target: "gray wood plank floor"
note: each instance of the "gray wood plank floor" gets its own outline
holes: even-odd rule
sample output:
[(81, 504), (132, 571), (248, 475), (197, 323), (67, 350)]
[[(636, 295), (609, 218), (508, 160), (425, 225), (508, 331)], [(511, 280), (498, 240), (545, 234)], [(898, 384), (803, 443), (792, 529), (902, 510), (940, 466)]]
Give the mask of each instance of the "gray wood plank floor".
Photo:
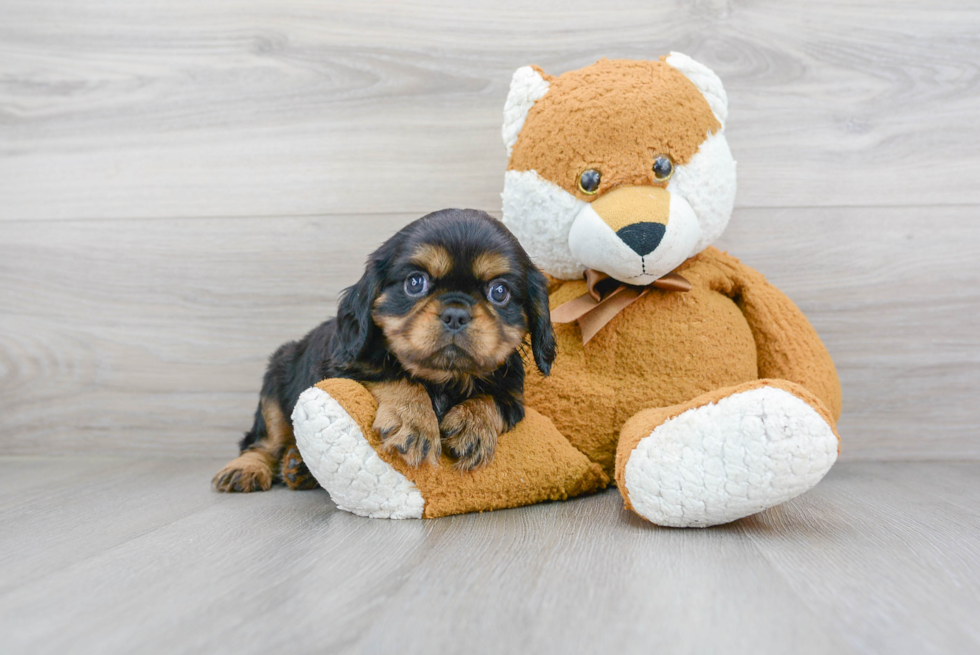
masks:
[(841, 463), (813, 491), (783, 506), (724, 527), (698, 531), (654, 528), (624, 510), (616, 490), (573, 501), (423, 522), (367, 520), (337, 510), (323, 491), (221, 496), (208, 490), (209, 475), (222, 462), (200, 459), (4, 457), (0, 467), (0, 653), (308, 652), (625, 653), (976, 653), (980, 641), (980, 463)]

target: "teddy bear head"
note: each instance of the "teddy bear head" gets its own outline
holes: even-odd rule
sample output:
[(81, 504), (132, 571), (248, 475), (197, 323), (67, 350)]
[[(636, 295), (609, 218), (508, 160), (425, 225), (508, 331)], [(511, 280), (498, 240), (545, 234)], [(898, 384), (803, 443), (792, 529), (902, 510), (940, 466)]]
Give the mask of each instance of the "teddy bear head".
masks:
[(599, 271), (628, 284), (647, 285), (670, 272), (685, 260), (706, 248), (721, 235), (731, 216), (736, 186), (735, 164), (724, 135), (728, 99), (719, 78), (708, 68), (683, 54), (674, 53), (657, 61), (602, 60), (590, 66), (554, 77), (530, 65), (515, 71), (504, 110), (503, 138), (510, 154), (503, 195), (503, 219), (542, 270), (559, 279), (579, 279), (587, 268)]

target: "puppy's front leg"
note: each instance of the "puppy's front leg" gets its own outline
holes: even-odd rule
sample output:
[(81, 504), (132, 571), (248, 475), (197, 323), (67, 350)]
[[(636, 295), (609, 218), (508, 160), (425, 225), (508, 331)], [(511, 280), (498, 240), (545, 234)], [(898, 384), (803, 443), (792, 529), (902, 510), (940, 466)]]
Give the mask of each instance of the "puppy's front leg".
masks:
[(451, 454), (457, 458), (456, 468), (462, 470), (470, 470), (490, 463), (493, 459), (499, 434), (504, 431), (505, 424), (499, 408), (491, 396), (483, 395), (468, 399), (452, 408), (444, 417), (441, 424), (441, 432), (445, 436), (447, 448)]
[(426, 390), (421, 384), (401, 380), (392, 382), (372, 383), (366, 385), (373, 394), (379, 405), (373, 428), (379, 431), (384, 447), (396, 450), (410, 466), (419, 466), (424, 460), (437, 465), (441, 452), (439, 423)]

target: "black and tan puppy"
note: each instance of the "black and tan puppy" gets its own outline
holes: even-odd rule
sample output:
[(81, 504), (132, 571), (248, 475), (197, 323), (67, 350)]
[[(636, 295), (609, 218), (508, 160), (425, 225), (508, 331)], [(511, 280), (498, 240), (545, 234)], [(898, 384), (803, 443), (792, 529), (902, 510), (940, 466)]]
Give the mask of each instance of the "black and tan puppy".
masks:
[(529, 340), (536, 366), (547, 375), (555, 356), (555, 342), (550, 321), (546, 281), (511, 233), (492, 217), (480, 211), (450, 209), (430, 214), (406, 226), (370, 256), (362, 279), (343, 293), (336, 318), (324, 322), (299, 341), (282, 345), (272, 356), (263, 383), (254, 424), (240, 444), (242, 454), (214, 476), (214, 486), (221, 491), (266, 491), (278, 477), (293, 489), (316, 486), (298, 457), (289, 418), (301, 392), (325, 378), (348, 378), (364, 383), (380, 404), (374, 424), (386, 447), (396, 449), (409, 464), (436, 463), (444, 447), (462, 470), (474, 468), (491, 462), (498, 437), (524, 418), (522, 346)]

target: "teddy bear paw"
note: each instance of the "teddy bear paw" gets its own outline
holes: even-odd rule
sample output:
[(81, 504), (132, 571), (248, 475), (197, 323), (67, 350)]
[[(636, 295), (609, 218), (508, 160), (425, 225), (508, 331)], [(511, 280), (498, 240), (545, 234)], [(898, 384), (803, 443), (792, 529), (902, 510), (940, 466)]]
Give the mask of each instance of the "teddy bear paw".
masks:
[(819, 482), (835, 462), (838, 454), (838, 439), (833, 429), (815, 409), (792, 393), (773, 387), (761, 387), (722, 398), (717, 402), (694, 408), (664, 422), (639, 442), (627, 461), (624, 474), (625, 490), (632, 508), (643, 517), (658, 525), (678, 527), (704, 527), (730, 522), (785, 502), (810, 489)]
[(416, 485), (380, 458), (350, 414), (331, 395), (316, 387), (312, 387), (301, 393), (292, 416), (296, 444), (310, 472), (327, 491), (338, 508), (366, 517), (401, 519), (422, 517), (424, 500)]

